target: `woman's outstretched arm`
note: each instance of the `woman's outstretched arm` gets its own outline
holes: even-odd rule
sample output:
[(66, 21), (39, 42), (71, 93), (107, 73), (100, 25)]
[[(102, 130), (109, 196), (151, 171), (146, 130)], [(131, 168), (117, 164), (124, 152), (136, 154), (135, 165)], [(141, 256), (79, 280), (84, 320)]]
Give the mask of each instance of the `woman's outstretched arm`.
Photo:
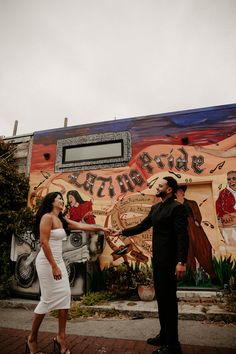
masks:
[(91, 231), (95, 232), (102, 231), (107, 234), (110, 234), (112, 230), (109, 228), (104, 227), (102, 226), (91, 224), (84, 223), (80, 222), (73, 221), (66, 217), (64, 217), (64, 218), (68, 224), (69, 229), (72, 230), (76, 230)]

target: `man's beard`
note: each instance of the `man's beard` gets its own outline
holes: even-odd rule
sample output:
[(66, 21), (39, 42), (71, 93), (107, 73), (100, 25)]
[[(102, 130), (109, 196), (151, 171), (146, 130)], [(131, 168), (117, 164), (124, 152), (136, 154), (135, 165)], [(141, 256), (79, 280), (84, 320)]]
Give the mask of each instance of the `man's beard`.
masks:
[(167, 193), (164, 191), (160, 191), (162, 192), (156, 193), (156, 197), (162, 198), (166, 197)]

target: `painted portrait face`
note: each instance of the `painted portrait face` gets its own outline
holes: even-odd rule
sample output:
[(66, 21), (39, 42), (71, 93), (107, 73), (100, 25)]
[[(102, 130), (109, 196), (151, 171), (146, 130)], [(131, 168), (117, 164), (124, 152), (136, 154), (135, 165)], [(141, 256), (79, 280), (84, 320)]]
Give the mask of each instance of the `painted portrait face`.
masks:
[(75, 197), (73, 195), (69, 195), (68, 199), (70, 206), (72, 206), (73, 207), (76, 203)]
[(227, 175), (227, 181), (230, 188), (236, 191), (236, 172), (232, 172), (228, 174)]
[(177, 199), (180, 198), (180, 199), (184, 197), (185, 196), (185, 192), (181, 189), (178, 189), (176, 193), (176, 197)]

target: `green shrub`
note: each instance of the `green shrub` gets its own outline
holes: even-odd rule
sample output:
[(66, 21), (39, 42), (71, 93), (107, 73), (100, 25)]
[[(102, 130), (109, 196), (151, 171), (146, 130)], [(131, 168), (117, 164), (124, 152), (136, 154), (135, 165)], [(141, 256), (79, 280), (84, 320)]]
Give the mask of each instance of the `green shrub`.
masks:
[(27, 207), (27, 203), (29, 187), (29, 179), (18, 172), (14, 157), (15, 149), (13, 145), (6, 143), (2, 140), (0, 140), (0, 206), (0, 255), (1, 253), (0, 262), (0, 282), (1, 286), (0, 291), (1, 292), (0, 296), (7, 296), (10, 290), (9, 283), (10, 285), (10, 279), (13, 273), (13, 267), (10, 261), (10, 252), (12, 235), (19, 235), (23, 233), (27, 230), (31, 230), (33, 222), (33, 214), (30, 208)]
[(98, 304), (107, 303), (105, 302), (111, 301), (116, 299), (116, 297), (113, 292), (107, 291), (102, 291), (98, 292), (91, 292), (87, 294), (82, 296), (81, 303), (84, 305), (88, 306), (92, 306)]
[(235, 313), (236, 313), (236, 290), (232, 290), (226, 297), (227, 307), (228, 311)]

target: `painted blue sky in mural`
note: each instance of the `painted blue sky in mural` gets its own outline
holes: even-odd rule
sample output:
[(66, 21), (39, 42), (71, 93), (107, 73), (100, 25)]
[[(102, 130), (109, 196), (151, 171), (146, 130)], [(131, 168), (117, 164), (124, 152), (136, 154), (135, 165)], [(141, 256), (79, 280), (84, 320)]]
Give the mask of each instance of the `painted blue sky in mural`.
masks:
[(132, 135), (132, 139), (133, 143), (141, 143), (143, 147), (151, 144), (162, 143), (166, 143), (181, 144), (181, 139), (187, 136), (189, 145), (206, 145), (210, 143), (216, 143), (235, 133), (236, 133), (236, 104), (213, 107), (185, 111), (132, 118), (127, 118), (120, 120), (116, 120), (77, 126), (35, 132), (34, 143), (39, 144), (55, 144), (58, 139), (62, 139), (77, 136), (109, 132), (130, 131)]

